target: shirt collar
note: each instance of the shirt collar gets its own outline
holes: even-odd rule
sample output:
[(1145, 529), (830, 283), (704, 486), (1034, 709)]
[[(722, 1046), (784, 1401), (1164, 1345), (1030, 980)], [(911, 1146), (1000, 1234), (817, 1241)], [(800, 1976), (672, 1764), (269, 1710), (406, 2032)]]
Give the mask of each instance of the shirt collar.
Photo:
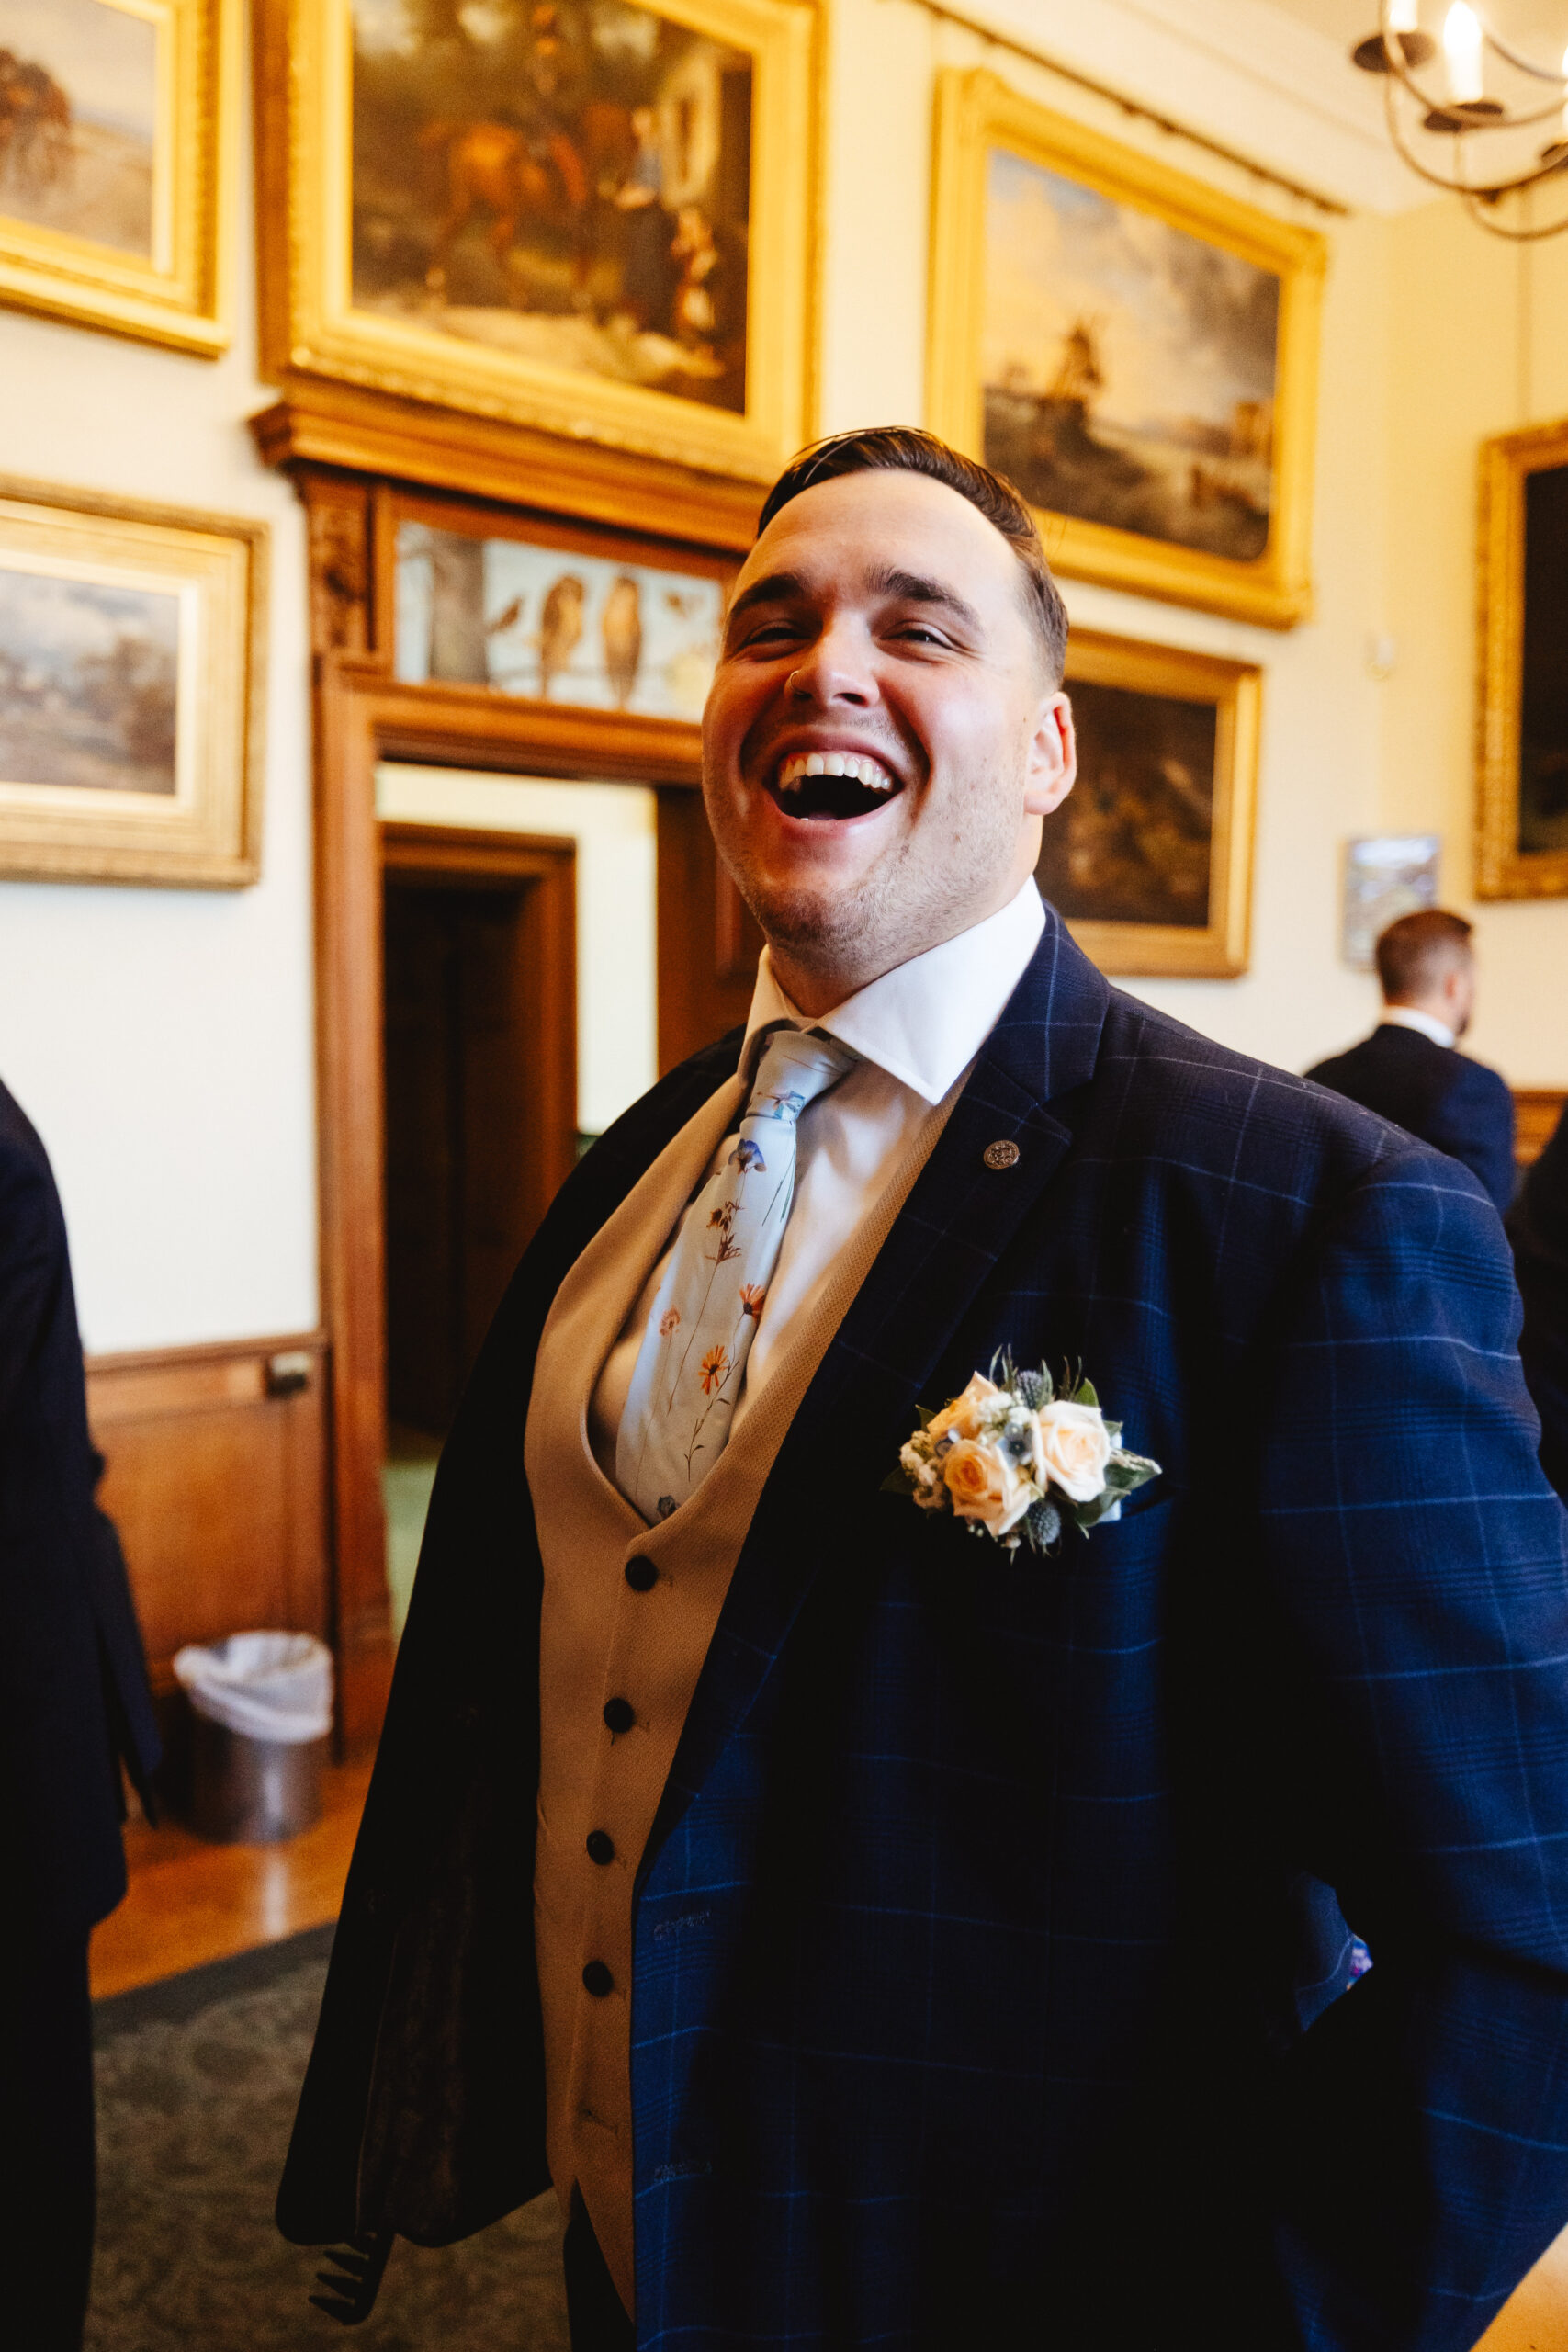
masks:
[(1382, 1017), (1382, 1024), (1397, 1026), (1422, 1034), (1443, 1048), (1453, 1048), (1457, 1042), (1455, 1033), (1437, 1017), (1416, 1007), (1405, 1005), (1385, 1005)]
[(749, 1069), (754, 1042), (763, 1029), (782, 1023), (824, 1031), (933, 1104), (941, 1102), (987, 1038), (1034, 954), (1044, 928), (1043, 907), (1032, 876), (1004, 908), (969, 929), (891, 969), (814, 1022), (798, 1011), (774, 977), (769, 949), (763, 948), (747, 1027), (741, 1067)]

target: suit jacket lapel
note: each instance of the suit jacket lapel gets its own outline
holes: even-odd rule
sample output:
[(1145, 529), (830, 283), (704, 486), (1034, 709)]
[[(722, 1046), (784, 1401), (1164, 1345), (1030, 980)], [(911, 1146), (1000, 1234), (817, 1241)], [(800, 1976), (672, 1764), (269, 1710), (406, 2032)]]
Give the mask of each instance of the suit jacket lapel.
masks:
[[(1092, 1079), (1111, 990), (1050, 909), (1038, 950), (985, 1046), (930, 1159), (810, 1385), (763, 1489), (694, 1698), (639, 1872), (639, 1884), (671, 1830), (756, 1697), (824, 1556), (824, 1546), (802, 1541), (798, 1513), (786, 1498), (809, 1491), (817, 1517), (830, 1526), (857, 1490), (878, 1486), (915, 1418), (915, 1406), (985, 1281), (1049, 1182), (1073, 1138), (1065, 1100)], [(992, 1144), (1014, 1145), (1018, 1159), (998, 1168), (985, 1158)], [(824, 1464), (843, 1464), (838, 1483), (823, 1479)], [(852, 1416), (857, 1442), (846, 1448), (841, 1432)]]

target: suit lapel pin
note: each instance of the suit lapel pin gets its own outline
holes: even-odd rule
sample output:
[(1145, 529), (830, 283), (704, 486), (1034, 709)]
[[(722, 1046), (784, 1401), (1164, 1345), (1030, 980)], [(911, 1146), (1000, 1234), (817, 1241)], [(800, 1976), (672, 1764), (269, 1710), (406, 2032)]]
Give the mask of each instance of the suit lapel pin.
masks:
[(1021, 1154), (1018, 1145), (1010, 1140), (997, 1140), (987, 1146), (982, 1154), (983, 1164), (990, 1170), (1002, 1170), (1012, 1167), (1020, 1161)]

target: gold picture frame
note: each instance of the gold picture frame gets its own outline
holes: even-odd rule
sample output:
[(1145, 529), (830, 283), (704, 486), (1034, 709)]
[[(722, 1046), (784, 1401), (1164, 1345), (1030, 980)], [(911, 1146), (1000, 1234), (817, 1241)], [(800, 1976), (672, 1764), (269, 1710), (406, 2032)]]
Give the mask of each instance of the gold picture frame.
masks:
[[(1037, 505), (1051, 562), (1065, 574), (1283, 629), (1311, 612), (1311, 501), (1319, 311), (1327, 249), (1322, 236), (1232, 198), (1023, 97), (986, 71), (944, 70), (937, 78), (927, 406), (932, 430), (1014, 479)], [(1223, 336), (1178, 332), (1192, 305), (1208, 302)], [(1110, 270), (1107, 234), (1118, 236), (1135, 272)], [(1005, 204), (1010, 233), (991, 247), (987, 217)], [(1150, 429), (1145, 402), (1170, 399), (1172, 414)], [(1128, 386), (1121, 421), (1105, 409)], [(1151, 219), (1168, 232), (1163, 243), (1146, 230)]]
[(1485, 900), (1568, 896), (1568, 715), (1552, 707), (1562, 698), (1550, 673), (1561, 668), (1563, 623), (1568, 611), (1562, 582), (1568, 573), (1568, 419), (1504, 435), (1483, 444), (1480, 468), (1478, 707), (1477, 725), (1476, 896)]
[(264, 654), (268, 534), (265, 524), (0, 477), (0, 876), (231, 888), (260, 876)]
[(240, 0), (57, 0), (19, 52), (6, 51), (17, 95), (0, 143), (0, 303), (211, 358), (222, 354), (231, 339), (240, 79)]
[(1072, 794), (1045, 825), (1037, 878), (1043, 895), (1058, 907), (1073, 937), (1104, 973), (1125, 976), (1235, 978), (1247, 970), (1262, 674), (1255, 664), (1076, 628), (1069, 637), (1065, 681), (1077, 711), (1080, 772)]
[[(433, 58), (428, 85), (404, 90), (357, 30), (354, 0), (261, 0), (258, 17), (263, 372), (277, 379), (312, 375), (745, 480), (770, 481), (806, 435), (815, 174), (816, 6), (805, 0), (619, 0), (612, 14), (628, 41), (649, 20), (645, 103), (583, 93), (637, 87), (599, 58), (596, 29), (573, 59), (557, 6), (501, 0), (484, 17), (487, 37), (513, 42), (512, 77), (487, 112), (486, 62)], [(555, 43), (549, 100), (519, 88), (545, 43)], [(400, 105), (415, 129), (395, 174), (382, 161)], [(692, 107), (669, 94), (681, 71), (692, 78)], [(457, 96), (444, 115), (438, 69), (452, 75)], [(654, 72), (666, 50), (677, 59), (661, 83)]]

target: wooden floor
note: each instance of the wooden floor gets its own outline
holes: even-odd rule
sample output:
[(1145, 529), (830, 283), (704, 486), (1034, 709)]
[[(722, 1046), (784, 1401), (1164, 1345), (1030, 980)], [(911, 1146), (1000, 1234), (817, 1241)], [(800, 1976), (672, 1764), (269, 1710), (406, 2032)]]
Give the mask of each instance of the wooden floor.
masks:
[(128, 1824), (125, 1837), (130, 1884), (125, 1901), (93, 1934), (91, 1986), (96, 1998), (119, 1993), (336, 1919), (370, 1770), (367, 1761), (327, 1768), (323, 1818), (288, 1843), (275, 1845), (212, 1845), (175, 1824), (152, 1829), (141, 1820)]

